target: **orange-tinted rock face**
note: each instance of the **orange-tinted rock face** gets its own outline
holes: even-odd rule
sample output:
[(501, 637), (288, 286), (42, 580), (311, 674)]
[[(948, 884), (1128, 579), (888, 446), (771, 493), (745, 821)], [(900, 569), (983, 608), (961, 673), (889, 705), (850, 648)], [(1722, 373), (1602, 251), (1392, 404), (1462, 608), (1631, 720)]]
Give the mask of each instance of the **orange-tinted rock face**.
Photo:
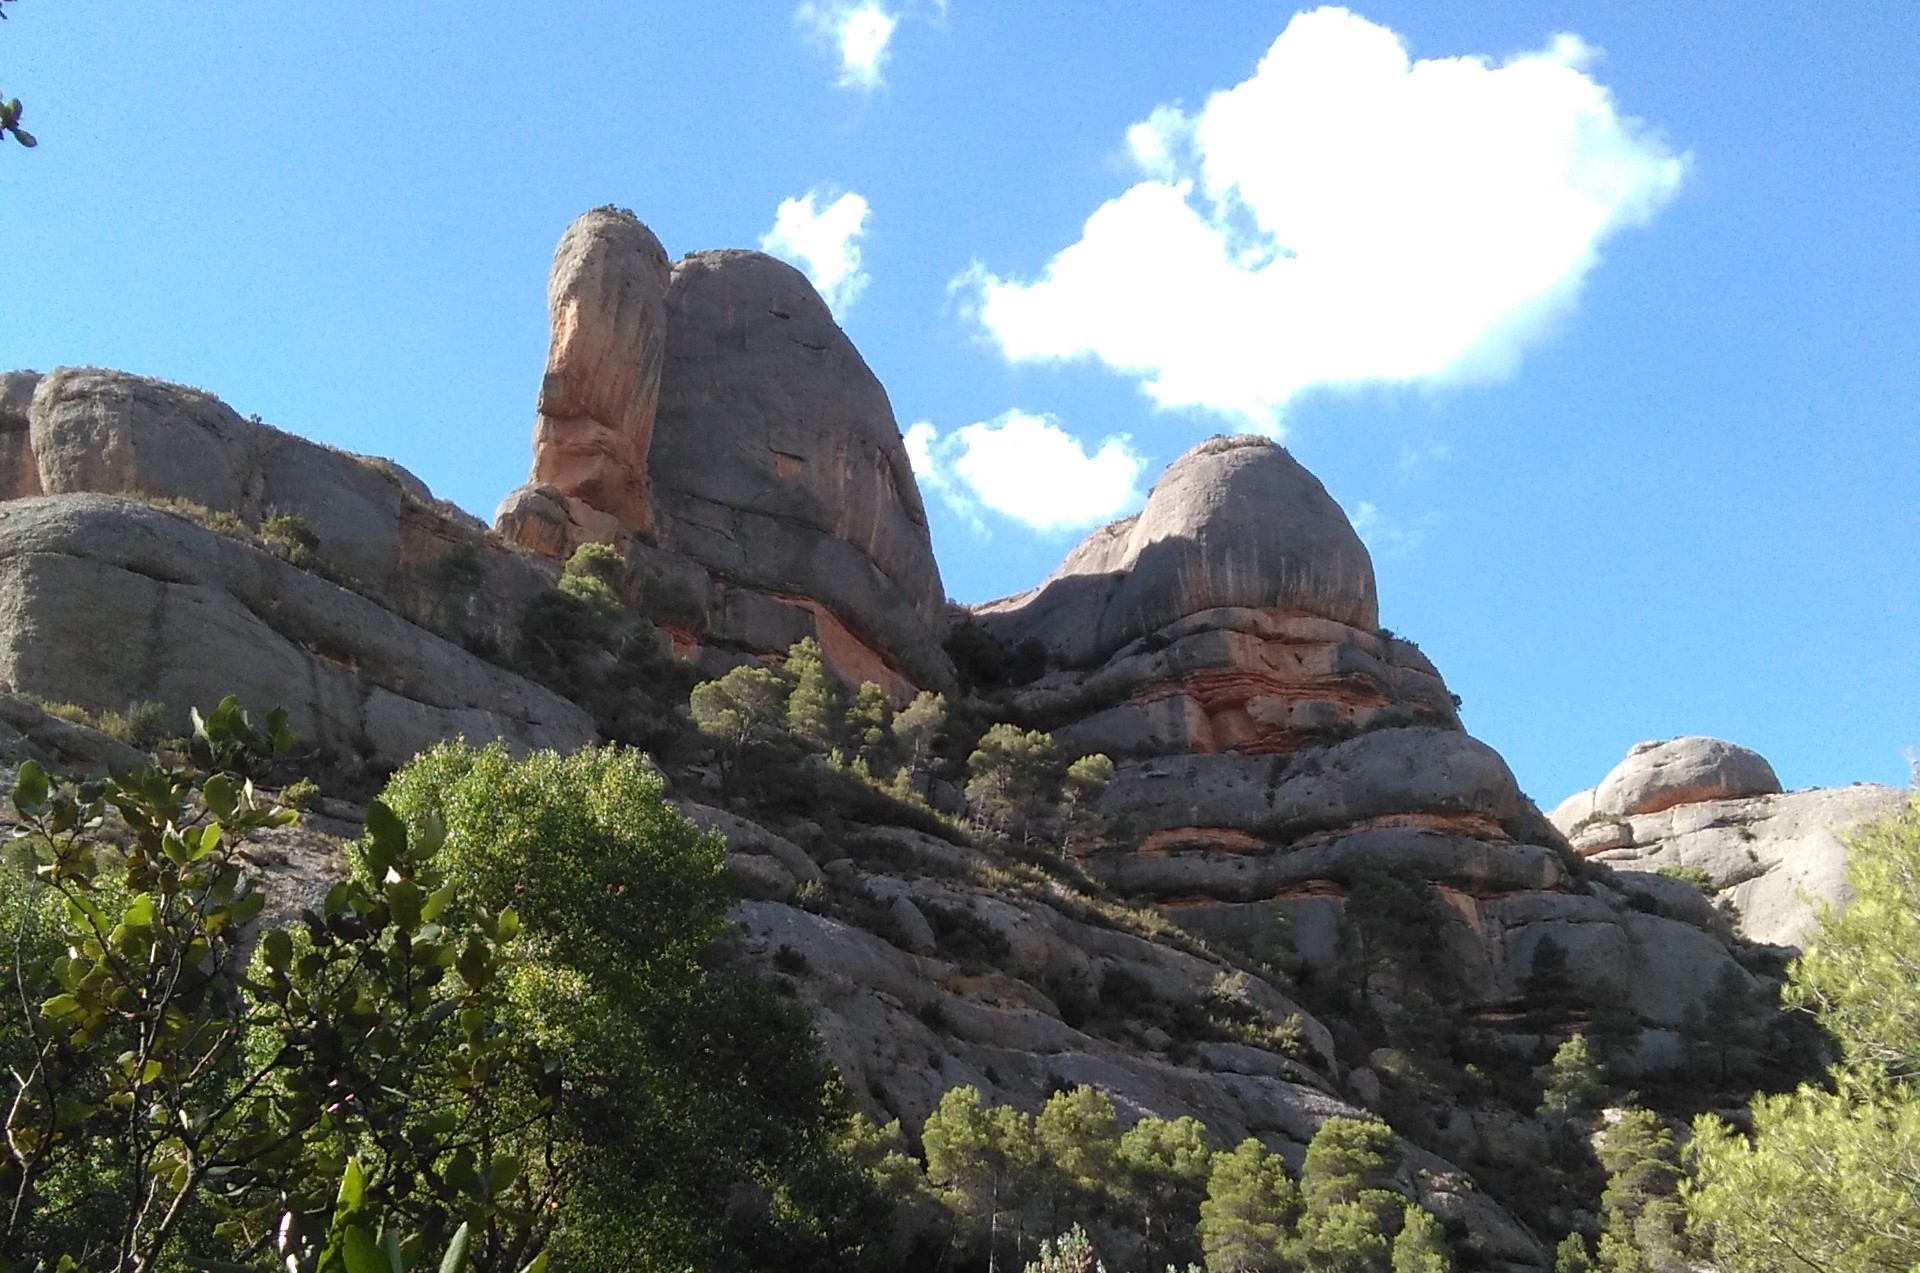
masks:
[(530, 483), (547, 485), (605, 515), (620, 529), (648, 532), (654, 522), (647, 470), (666, 348), (665, 297), (670, 271), (666, 253), (652, 233), (629, 212), (604, 207), (587, 213), (569, 226), (557, 248), (549, 284), (551, 347), (540, 393), (534, 437), (535, 458)]

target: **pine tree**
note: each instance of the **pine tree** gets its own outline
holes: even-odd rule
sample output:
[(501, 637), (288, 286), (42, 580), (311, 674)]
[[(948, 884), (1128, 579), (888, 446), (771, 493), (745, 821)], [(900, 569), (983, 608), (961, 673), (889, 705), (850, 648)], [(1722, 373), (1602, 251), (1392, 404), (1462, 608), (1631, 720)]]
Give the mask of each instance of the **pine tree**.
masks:
[(1201, 1205), (1198, 1233), (1205, 1255), (1206, 1273), (1280, 1273), (1287, 1269), (1291, 1226), (1299, 1211), (1298, 1193), (1280, 1158), (1269, 1153), (1259, 1141), (1249, 1138), (1232, 1151), (1214, 1156), (1205, 1199)]
[(1594, 1266), (1586, 1240), (1579, 1233), (1568, 1233), (1556, 1247), (1554, 1273), (1594, 1273)]
[(1599, 1267), (1607, 1273), (1685, 1273), (1684, 1216), (1676, 1195), (1680, 1171), (1672, 1134), (1651, 1111), (1630, 1107), (1603, 1135), (1598, 1155), (1610, 1178), (1602, 1196), (1603, 1229), (1599, 1246)]
[(809, 635), (794, 643), (787, 653), (785, 670), (792, 687), (787, 700), (787, 727), (794, 735), (823, 751), (835, 746), (845, 711), (841, 684), (828, 665), (819, 642)]
[(1825, 909), (1805, 955), (1790, 968), (1786, 1002), (1811, 1010), (1842, 1050), (1826, 1084), (1754, 1100), (1750, 1139), (1711, 1115), (1696, 1120), (1690, 1153), (1695, 1175), (1685, 1194), (1690, 1223), (1711, 1245), (1714, 1262), (1731, 1273), (1910, 1273), (1920, 1262), (1920, 1028), (1920, 803), (1910, 802), (1902, 814), (1849, 835), (1848, 877), (1855, 899), (1844, 912)]
[(1440, 1224), (1432, 1215), (1420, 1207), (1409, 1205), (1404, 1208), (1402, 1226), (1393, 1243), (1391, 1257), (1391, 1273), (1453, 1273), (1453, 1261)]
[(1548, 1066), (1545, 1087), (1538, 1112), (1542, 1117), (1557, 1120), (1569, 1120), (1590, 1113), (1596, 1109), (1606, 1090), (1604, 1072), (1592, 1055), (1584, 1035), (1577, 1032), (1560, 1045)]
[(1391, 1261), (1390, 1235), (1405, 1203), (1385, 1187), (1400, 1154), (1393, 1132), (1383, 1124), (1335, 1117), (1325, 1120), (1310, 1143), (1300, 1180), (1303, 1207), (1293, 1254), (1302, 1268), (1313, 1273), (1388, 1273)]
[(696, 728), (718, 740), (723, 787), (730, 789), (739, 760), (752, 747), (769, 743), (781, 736), (787, 708), (788, 682), (778, 674), (762, 666), (735, 667), (717, 680), (697, 684), (690, 694), (689, 709)]
[(860, 758), (873, 772), (890, 771), (890, 753), (893, 736), (889, 728), (893, 718), (891, 702), (883, 688), (875, 682), (868, 681), (861, 684), (845, 717), (846, 731)]
[(948, 1207), (968, 1224), (974, 1236), (985, 1240), (989, 1251), (997, 1256), (1003, 1215), (1018, 1208), (1040, 1157), (1031, 1118), (1008, 1106), (986, 1107), (978, 1090), (969, 1085), (949, 1089), (921, 1129), (927, 1179)]
[(1050, 734), (1003, 723), (990, 726), (968, 759), (970, 777), (965, 794), (977, 822), (990, 830), (1029, 842), (1034, 826), (1052, 800), (1059, 778), (1058, 750)]
[(947, 721), (947, 703), (943, 695), (929, 691), (923, 691), (892, 717), (891, 731), (902, 753), (904, 766), (910, 781), (918, 784), (925, 795), (925, 782), (933, 757), (933, 746)]
[(1075, 844), (1102, 835), (1105, 829), (1105, 821), (1094, 806), (1111, 781), (1115, 770), (1112, 760), (1103, 754), (1096, 753), (1080, 757), (1068, 766), (1061, 788), (1060, 817), (1063, 850), (1069, 849)]
[(1204, 1126), (1189, 1116), (1171, 1120), (1150, 1116), (1141, 1119), (1120, 1138), (1119, 1160), (1125, 1179), (1124, 1192), (1140, 1222), (1144, 1245), (1141, 1261), (1145, 1267), (1175, 1266), (1195, 1260), (1201, 1254), (1189, 1231), (1188, 1218), (1194, 1215), (1205, 1194), (1213, 1155), (1207, 1143)]

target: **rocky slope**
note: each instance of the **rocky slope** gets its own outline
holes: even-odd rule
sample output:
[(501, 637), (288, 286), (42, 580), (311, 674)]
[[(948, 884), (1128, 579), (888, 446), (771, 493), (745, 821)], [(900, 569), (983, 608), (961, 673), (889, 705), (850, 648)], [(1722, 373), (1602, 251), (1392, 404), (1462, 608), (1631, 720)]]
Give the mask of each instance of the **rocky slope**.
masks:
[[(1140, 514), (1094, 532), (1035, 590), (973, 610), (994, 641), (1043, 654), (1044, 672), (964, 712), (1052, 731), (1067, 756), (1100, 750), (1118, 762), (1100, 809), (1110, 830), (1075, 847), (1075, 858), (978, 842), (930, 814), (870, 798), (816, 816), (751, 792), (723, 809), (698, 763), (668, 762), (688, 816), (724, 837), (748, 945), (812, 1010), (828, 1049), (868, 1112), (916, 1127), (946, 1088), (962, 1083), (1031, 1109), (1064, 1084), (1102, 1087), (1125, 1114), (1196, 1115), (1225, 1143), (1252, 1133), (1296, 1158), (1325, 1116), (1382, 1106), (1399, 1062), (1371, 1025), (1404, 987), (1353, 979), (1354, 894), (1385, 878), (1432, 905), (1446, 1029), (1526, 1089), (1529, 1069), (1606, 994), (1620, 997), (1629, 1038), (1622, 1068), (1652, 1076), (1684, 1059), (1677, 1035), (1717, 985), (1756, 985), (1722, 913), (1693, 885), (1651, 872), (1666, 863), (1705, 866), (1759, 941), (1793, 941), (1805, 928), (1795, 888), (1835, 897), (1836, 825), (1885, 806), (1884, 789), (1784, 795), (1759, 757), (1692, 739), (1637, 755), (1595, 790), (1543, 818), (1495, 751), (1466, 734), (1442, 676), (1414, 645), (1382, 630), (1367, 549), (1319, 482), (1280, 448), (1258, 437), (1204, 442), (1170, 466)], [(708, 676), (814, 636), (847, 682), (878, 681), (899, 702), (921, 687), (954, 689), (947, 612), (922, 506), (885, 393), (803, 275), (757, 252), (700, 252), (675, 263), (631, 213), (598, 208), (565, 231), (549, 284), (552, 346), (537, 401), (532, 474), (485, 529), (393, 464), (323, 448), (239, 415), (205, 392), (92, 368), (0, 377), (0, 674), (10, 689), (100, 712), (156, 700), (173, 722), (226, 694), (290, 708), (296, 731), (376, 776), (442, 736), (570, 748), (595, 737), (594, 716), (526, 677), (517, 653), (573, 550), (588, 542), (618, 546), (629, 624)], [(1426, 1101), (1401, 1183), (1456, 1228), (1479, 1268), (1545, 1268), (1542, 1243), (1454, 1163), (1527, 1171), (1545, 1148), (1525, 1115), (1462, 1079), (1456, 1095)], [(126, 749), (0, 696), (0, 761), (33, 756), (76, 771), (127, 763)], [(281, 867), (297, 893), (326, 873), (325, 839), (292, 845)], [(1543, 1005), (1537, 985), (1547, 949), (1564, 956), (1567, 1001)], [(820, 768), (792, 781), (824, 792), (840, 780)]]

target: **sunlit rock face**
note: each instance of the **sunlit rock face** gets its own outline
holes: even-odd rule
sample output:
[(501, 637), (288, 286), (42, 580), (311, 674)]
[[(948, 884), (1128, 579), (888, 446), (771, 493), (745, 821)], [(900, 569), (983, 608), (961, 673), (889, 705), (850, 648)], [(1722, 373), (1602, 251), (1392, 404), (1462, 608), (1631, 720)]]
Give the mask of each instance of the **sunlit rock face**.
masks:
[(677, 652), (718, 668), (732, 660), (776, 654), (804, 635), (817, 637), (840, 675), (854, 684), (873, 679), (900, 699), (922, 686), (947, 686), (952, 675), (943, 650), (944, 596), (919, 495), (886, 394), (804, 274), (762, 252), (698, 252), (670, 265), (651, 232), (627, 211), (597, 208), (568, 227), (556, 255), (549, 293), (553, 341), (540, 396), (532, 477), (500, 506), (495, 527), (513, 542), (560, 561), (587, 541), (624, 546), (646, 605), (672, 635)]
[(1820, 904), (1843, 905), (1852, 899), (1846, 876), (1845, 838), (1849, 828), (1896, 813), (1908, 797), (1905, 791), (1871, 784), (1784, 793), (1771, 765), (1755, 751), (1718, 739), (1688, 737), (1638, 744), (1596, 787), (1567, 798), (1549, 816), (1583, 858), (1609, 865), (1624, 878), (1680, 868), (1702, 871), (1709, 892), (1732, 912), (1739, 932), (1750, 940), (1786, 946), (1802, 946), (1816, 925)]
[(1450, 696), (1435, 669), (1414, 646), (1380, 631), (1372, 561), (1338, 504), (1285, 450), (1261, 437), (1235, 437), (1203, 442), (1169, 466), (1140, 514), (1096, 530), (1038, 589), (974, 609), (979, 620), (1008, 646), (1036, 640), (1063, 671), (1024, 690), (1021, 706), (1041, 719), (1062, 723), (1071, 746), (1122, 755), (1236, 751), (1257, 754), (1286, 752), (1380, 726), (1459, 725)]
[(665, 298), (671, 268), (665, 251), (650, 230), (625, 209), (601, 208), (586, 213), (567, 228), (556, 250), (548, 291), (552, 344), (539, 395), (534, 438), (535, 459), (529, 484), (549, 486), (635, 532), (651, 530), (652, 513), (647, 470), (666, 348)]
[(651, 460), (660, 548), (698, 561), (735, 586), (747, 586), (815, 615), (822, 643), (855, 683), (882, 668), (919, 684), (945, 683), (944, 591), (931, 546), (924, 509), (886, 393), (803, 273), (758, 251), (713, 251), (694, 254), (675, 264), (668, 299), (669, 344)]

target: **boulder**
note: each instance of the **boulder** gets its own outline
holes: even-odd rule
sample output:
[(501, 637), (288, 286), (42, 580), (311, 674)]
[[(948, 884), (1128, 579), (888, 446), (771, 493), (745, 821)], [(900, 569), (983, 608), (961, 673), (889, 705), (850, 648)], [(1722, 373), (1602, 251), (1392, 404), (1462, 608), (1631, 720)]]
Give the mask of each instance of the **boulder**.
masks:
[(546, 485), (609, 517), (619, 529), (648, 533), (653, 528), (648, 466), (667, 340), (665, 300), (670, 270), (667, 254), (651, 231), (627, 210), (601, 206), (581, 216), (566, 229), (556, 249), (548, 289), (551, 336), (550, 352), (539, 396), (530, 484)]
[(1176, 460), (1156, 484), (1142, 513), (1094, 531), (1037, 590), (975, 608), (975, 615), (1004, 643), (1039, 640), (1059, 663), (1072, 667), (1092, 666), (1131, 642), (1200, 612), (1224, 606), (1275, 610), (1315, 616), (1372, 633), (1379, 621), (1371, 557), (1337, 504), (1310, 473), (1279, 446), (1262, 437), (1246, 436), (1205, 441)]
[(944, 592), (932, 553), (924, 508), (885, 392), (804, 275), (787, 264), (755, 251), (696, 252), (674, 265), (667, 300), (669, 339), (650, 465), (659, 547), (691, 558), (733, 583), (785, 600), (802, 599), (830, 612), (847, 645), (863, 645), (878, 663), (895, 665), (915, 684), (945, 684), (951, 676), (941, 646), (945, 628)]
[(1554, 811), (1554, 821), (1565, 829), (1585, 820), (1655, 813), (1678, 805), (1780, 793), (1783, 789), (1770, 764), (1755, 751), (1721, 740), (1698, 735), (1669, 740), (1638, 743), (1595, 789), (1572, 796)]
[(379, 768), (397, 766), (440, 739), (463, 735), (476, 742), (500, 738), (516, 748), (577, 748), (595, 737), (591, 721), (580, 709), (540, 687), (490, 664), (373, 602), (237, 538), (209, 532), (188, 519), (140, 502), (98, 495), (41, 496), (0, 504), (0, 677), (19, 690), (101, 711), (148, 699), (167, 705), (170, 723), (184, 730), (189, 706), (207, 706), (232, 693), (257, 712), (285, 705), (296, 733), (340, 757), (360, 757)]

